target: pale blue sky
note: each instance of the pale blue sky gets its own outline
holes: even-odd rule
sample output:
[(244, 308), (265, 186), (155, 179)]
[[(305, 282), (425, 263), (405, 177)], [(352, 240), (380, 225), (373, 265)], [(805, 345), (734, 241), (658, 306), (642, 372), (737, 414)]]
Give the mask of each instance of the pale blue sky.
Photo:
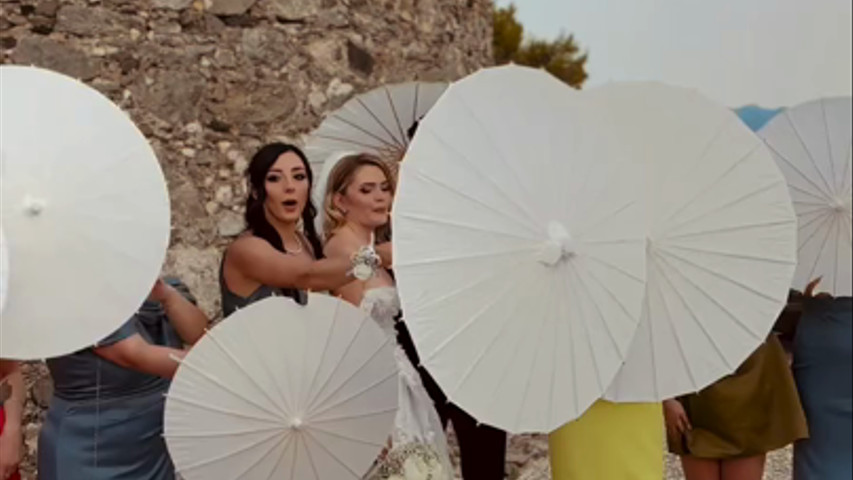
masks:
[[(588, 86), (615, 80), (657, 80), (672, 84), (696, 88), (712, 98), (731, 107), (754, 103), (770, 107), (788, 106), (823, 96), (850, 95), (853, 70), (851, 41), (853, 9), (851, 0), (514, 0), (527, 33), (548, 39), (563, 31), (573, 33), (582, 45), (590, 51)], [(507, 5), (511, 0), (496, 0), (497, 5)]]

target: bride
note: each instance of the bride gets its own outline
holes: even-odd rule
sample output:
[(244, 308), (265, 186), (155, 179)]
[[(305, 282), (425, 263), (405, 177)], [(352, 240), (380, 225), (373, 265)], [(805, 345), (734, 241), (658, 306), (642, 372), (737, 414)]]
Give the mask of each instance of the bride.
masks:
[[(394, 191), (393, 176), (387, 165), (377, 158), (367, 155), (355, 155), (342, 158), (334, 167), (329, 176), (324, 199), (324, 229), (326, 237), (325, 253), (327, 257), (353, 258), (363, 252), (378, 238), (387, 240), (389, 236), (389, 214)], [(430, 397), (422, 384), (419, 375), (399, 345), (395, 353), (399, 369), (399, 407), (390, 441), (390, 447), (366, 478), (375, 479), (420, 478), (427, 480), (445, 480), (454, 478), (442, 425)], [(364, 279), (351, 282), (333, 292), (352, 304), (359, 306), (369, 314), (390, 338), (396, 339), (395, 323), (400, 315), (400, 303), (392, 276), (384, 269), (378, 268), (371, 272), (355, 272), (357, 278)]]

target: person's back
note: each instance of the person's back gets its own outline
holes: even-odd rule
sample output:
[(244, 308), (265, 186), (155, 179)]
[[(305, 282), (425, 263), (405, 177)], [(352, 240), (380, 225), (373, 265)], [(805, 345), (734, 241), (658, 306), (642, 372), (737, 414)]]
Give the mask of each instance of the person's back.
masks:
[(805, 301), (794, 344), (794, 360), (793, 369), (802, 403), (809, 423), (810, 438), (796, 443), (794, 462), (794, 480), (847, 480), (853, 476), (853, 371), (853, 298), (812, 298)]

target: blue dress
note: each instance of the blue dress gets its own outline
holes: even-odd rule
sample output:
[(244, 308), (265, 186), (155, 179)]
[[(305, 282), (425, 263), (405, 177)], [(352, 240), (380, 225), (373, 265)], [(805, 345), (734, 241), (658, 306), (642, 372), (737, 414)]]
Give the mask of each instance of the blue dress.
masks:
[(805, 301), (794, 343), (794, 373), (810, 430), (810, 439), (796, 442), (794, 454), (794, 480), (849, 480), (853, 474), (853, 319), (853, 299), (848, 297), (835, 299), (809, 299)]
[[(47, 364), (54, 382), (54, 393), (38, 441), (38, 470), (40, 480), (174, 480), (175, 472), (162, 435), (165, 396), (170, 384), (169, 380), (124, 368), (98, 356), (90, 348), (66, 356), (48, 360)], [(97, 345), (103, 347), (115, 344), (137, 334), (150, 343), (175, 348), (182, 348), (182, 342), (158, 303), (146, 302), (137, 314), (111, 335)]]

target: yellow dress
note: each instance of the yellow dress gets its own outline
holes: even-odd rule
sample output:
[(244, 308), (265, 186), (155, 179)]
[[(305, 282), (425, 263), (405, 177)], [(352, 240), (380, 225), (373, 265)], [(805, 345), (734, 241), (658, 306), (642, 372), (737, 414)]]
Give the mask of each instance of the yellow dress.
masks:
[(550, 460), (553, 480), (660, 480), (664, 473), (664, 423), (661, 403), (641, 404), (616, 404), (601, 400), (595, 404), (579, 419), (568, 424), (550, 435)]

